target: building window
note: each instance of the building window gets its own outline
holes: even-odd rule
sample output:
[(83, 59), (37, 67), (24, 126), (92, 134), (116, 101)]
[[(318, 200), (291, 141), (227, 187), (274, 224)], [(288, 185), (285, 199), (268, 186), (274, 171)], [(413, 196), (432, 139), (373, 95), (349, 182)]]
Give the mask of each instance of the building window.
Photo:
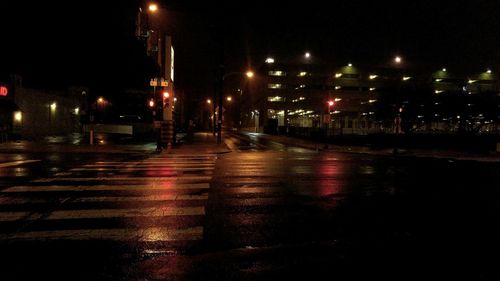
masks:
[(278, 70), (276, 71), (270, 71), (267, 73), (271, 76), (286, 76), (286, 73), (282, 71)]
[(281, 84), (268, 84), (268, 88), (271, 89), (282, 89), (283, 87), (283, 85)]
[(277, 96), (273, 96), (275, 97), (269, 97), (266, 99), (270, 102), (281, 102), (285, 101), (285, 98), (283, 97)]
[(298, 76), (301, 77), (303, 77), (307, 75), (307, 72), (299, 72)]
[(291, 101), (294, 103), (305, 100), (307, 98), (303, 97), (298, 97), (300, 98), (294, 99)]

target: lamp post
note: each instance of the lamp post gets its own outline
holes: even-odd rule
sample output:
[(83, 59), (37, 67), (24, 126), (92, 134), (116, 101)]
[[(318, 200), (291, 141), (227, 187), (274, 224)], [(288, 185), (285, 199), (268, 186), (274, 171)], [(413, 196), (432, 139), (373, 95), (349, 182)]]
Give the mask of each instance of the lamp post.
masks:
[[(150, 28), (152, 32), (148, 32), (148, 38), (156, 42), (156, 46), (152, 48), (153, 53), (156, 57), (158, 67), (155, 80), (153, 84), (153, 93), (157, 102), (158, 113), (156, 117), (159, 124), (159, 134), (162, 138), (159, 138), (158, 149), (165, 145), (169, 153), (175, 141), (174, 119), (174, 104), (176, 99), (174, 89), (174, 49), (172, 43), (172, 37), (168, 35), (165, 23), (165, 8), (155, 3), (150, 3), (147, 7), (147, 11), (148, 19), (151, 18)], [(156, 94), (156, 86), (161, 87), (160, 94)]]
[(244, 73), (242, 72), (230, 72), (222, 75), (221, 77), (221, 81), (219, 89), (218, 108), (218, 116), (217, 133), (218, 131), (217, 140), (217, 144), (221, 144), (222, 142), (222, 117), (223, 95), (223, 87), (225, 79), (228, 77), (236, 75), (245, 75), (247, 78), (252, 79), (254, 75), (253, 71), (248, 71)]

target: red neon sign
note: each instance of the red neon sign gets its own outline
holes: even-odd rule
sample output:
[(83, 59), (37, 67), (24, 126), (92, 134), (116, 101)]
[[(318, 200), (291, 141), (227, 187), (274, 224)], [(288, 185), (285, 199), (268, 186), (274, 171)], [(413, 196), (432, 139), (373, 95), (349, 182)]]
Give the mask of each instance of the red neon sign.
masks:
[(4, 97), (8, 95), (8, 88), (4, 86), (0, 86), (0, 96)]

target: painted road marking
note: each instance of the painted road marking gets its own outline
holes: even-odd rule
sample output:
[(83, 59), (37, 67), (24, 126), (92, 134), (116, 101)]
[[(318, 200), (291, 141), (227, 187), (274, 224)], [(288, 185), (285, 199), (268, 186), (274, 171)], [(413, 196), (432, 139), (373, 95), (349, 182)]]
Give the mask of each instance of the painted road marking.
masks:
[(92, 168), (76, 168), (69, 170), (74, 172), (87, 171), (115, 171), (120, 170), (125, 172), (136, 171), (176, 171), (174, 172), (183, 171), (210, 171), (214, 169), (212, 168), (201, 167), (199, 168), (179, 168), (170, 166), (168, 167), (127, 167), (105, 168), (100, 168), (96, 167)]
[(30, 182), (37, 183), (44, 183), (56, 181), (115, 181), (146, 181), (151, 183), (165, 181), (163, 182), (172, 181), (210, 181), (212, 177), (204, 176), (184, 176), (180, 177), (174, 176), (169, 177), (168, 176), (164, 177), (97, 177), (93, 178), (81, 177), (69, 177), (51, 178), (37, 179)]
[(1, 191), (6, 193), (13, 192), (42, 192), (65, 191), (137, 191), (160, 190), (166, 191), (171, 190), (199, 189), (208, 189), (211, 185), (208, 183), (176, 184), (177, 183), (168, 184), (161, 184), (138, 185), (94, 185), (90, 186), (82, 185), (77, 186), (71, 185), (64, 185), (42, 186), (14, 186)]
[[(161, 195), (137, 196), (115, 196), (79, 197), (67, 202), (74, 203), (93, 203), (97, 202), (101, 203), (124, 202), (144, 202), (167, 201), (193, 201), (208, 200), (208, 194), (200, 195), (191, 195), (187, 194), (173, 195), (175, 194), (170, 195), (160, 194)], [(5, 205), (14, 205), (37, 204), (45, 204), (56, 203), (60, 201), (53, 198), (28, 198), (10, 197), (7, 196), (0, 198), (0, 204)]]
[(124, 202), (157, 201), (187, 201), (208, 200), (208, 195), (204, 195), (163, 195), (141, 196), (134, 196), (112, 197), (86, 197), (78, 198), (70, 202), (82, 203), (101, 202)]
[(128, 241), (151, 242), (174, 241), (186, 241), (201, 240), (203, 237), (203, 226), (189, 228), (179, 229), (164, 227), (159, 227), (140, 229), (121, 228), (117, 229), (90, 229), (68, 230), (42, 231), (16, 233), (15, 235), (8, 237), (2, 237), (3, 240), (87, 240), (107, 240)]
[(39, 162), (42, 160), (23, 160), (21, 161), (17, 161), (2, 163), (0, 163), (0, 168), (10, 167), (17, 166), (30, 163)]
[(16, 212), (6, 212), (0, 213), (0, 221), (5, 222), (21, 220), (30, 220), (28, 221), (38, 220), (43, 217), (43, 219), (48, 220), (92, 219), (117, 218), (151, 217), (180, 216), (200, 216), (205, 215), (205, 207), (159, 207), (157, 208), (147, 208), (125, 209), (95, 209), (73, 210), (54, 211), (48, 215), (45, 215), (41, 213), (35, 213), (26, 211)]
[(114, 167), (118, 168), (129, 167), (174, 167), (172, 166), (179, 167), (215, 167), (215, 163), (196, 163), (188, 164), (184, 163), (180, 164), (176, 163), (153, 163), (149, 164), (139, 163), (137, 164), (118, 165), (114, 164), (89, 164), (81, 166), (82, 167)]
[(147, 208), (125, 209), (94, 209), (76, 210), (54, 211), (45, 219), (50, 220), (75, 219), (91, 219), (114, 218), (150, 217), (180, 216), (198, 216), (205, 215), (205, 207), (160, 207), (156, 208)]

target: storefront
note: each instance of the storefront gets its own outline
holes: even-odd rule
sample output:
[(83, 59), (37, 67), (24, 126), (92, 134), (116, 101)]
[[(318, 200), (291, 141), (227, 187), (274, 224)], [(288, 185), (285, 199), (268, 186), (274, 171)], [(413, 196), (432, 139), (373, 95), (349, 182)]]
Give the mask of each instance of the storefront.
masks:
[(14, 100), (14, 95), (11, 89), (7, 83), (0, 83), (0, 142), (6, 141), (13, 137), (14, 130), (22, 125), (22, 113), (19, 108), (16, 104)]

